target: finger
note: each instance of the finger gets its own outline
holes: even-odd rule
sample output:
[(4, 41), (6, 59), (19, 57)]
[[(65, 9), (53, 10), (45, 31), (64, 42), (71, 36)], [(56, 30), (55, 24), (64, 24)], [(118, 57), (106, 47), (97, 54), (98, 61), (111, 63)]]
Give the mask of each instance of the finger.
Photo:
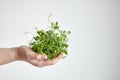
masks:
[(57, 55), (57, 57), (53, 58), (55, 59), (49, 60), (47, 59), (42, 61), (42, 63), (41, 61), (42, 66), (47, 66), (55, 64), (57, 62), (62, 58), (63, 54), (64, 53), (59, 53), (61, 54)]
[(38, 61), (45, 59), (47, 59), (47, 56), (44, 54), (40, 55), (42, 54), (40, 54), (36, 56), (36, 59), (40, 60)]
[[(37, 56), (38, 59), (29, 60), (31, 61), (29, 62), (36, 66), (40, 67), (52, 65), (54, 64), (62, 58), (63, 54), (64, 53), (60, 53), (58, 56), (51, 60), (41, 58), (44, 56), (45, 56), (47, 55), (42, 55), (44, 54)], [(39, 59), (41, 60), (38, 60)]]
[(40, 61), (41, 59), (42, 61), (42, 55), (40, 54), (36, 56), (36, 59)]
[(35, 59), (28, 61), (33, 65), (38, 66), (36, 67), (41, 67), (50, 65), (50, 62), (47, 60), (43, 60), (39, 61)]
[(51, 65), (55, 64), (57, 62), (62, 58), (63, 54), (64, 53), (61, 53), (56, 56), (58, 57), (53, 58), (51, 61)]
[(38, 60), (34, 59), (30, 60), (28, 62), (33, 65), (36, 66), (38, 66)]
[(42, 54), (42, 59), (47, 59), (47, 55), (46, 54)]
[(46, 59), (43, 60), (38, 62), (37, 65), (39, 67), (47, 66), (51, 65), (51, 61)]

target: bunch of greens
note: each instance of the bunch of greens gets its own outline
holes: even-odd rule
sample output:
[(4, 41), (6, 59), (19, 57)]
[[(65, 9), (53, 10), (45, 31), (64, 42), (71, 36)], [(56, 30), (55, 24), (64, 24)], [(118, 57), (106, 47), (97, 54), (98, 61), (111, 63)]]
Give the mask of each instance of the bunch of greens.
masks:
[(30, 46), (33, 50), (34, 51), (38, 53), (39, 54), (43, 54), (43, 53), (47, 55), (48, 59), (50, 60), (57, 56), (60, 52), (64, 52), (67, 56), (68, 52), (67, 50), (68, 46), (67, 41), (68, 41), (68, 37), (67, 36), (72, 32), (68, 31), (60, 30), (59, 27), (58, 22), (50, 22), (50, 29), (48, 30), (36, 30), (36, 34), (37, 33), (34, 37), (33, 35), (33, 39), (31, 43), (30, 41)]

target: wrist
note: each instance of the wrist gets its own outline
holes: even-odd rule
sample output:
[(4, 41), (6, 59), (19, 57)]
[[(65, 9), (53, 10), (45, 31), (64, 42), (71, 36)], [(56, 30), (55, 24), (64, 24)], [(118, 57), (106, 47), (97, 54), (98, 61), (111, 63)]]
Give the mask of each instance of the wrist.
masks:
[(18, 47), (13, 47), (15, 48), (11, 48), (11, 50), (13, 54), (13, 60), (15, 61), (19, 59), (18, 54)]
[(15, 58), (14, 56), (15, 60), (20, 60), (25, 61), (27, 57), (26, 58), (27, 54), (26, 56), (26, 51), (25, 50), (26, 46), (21, 46), (14, 48)]

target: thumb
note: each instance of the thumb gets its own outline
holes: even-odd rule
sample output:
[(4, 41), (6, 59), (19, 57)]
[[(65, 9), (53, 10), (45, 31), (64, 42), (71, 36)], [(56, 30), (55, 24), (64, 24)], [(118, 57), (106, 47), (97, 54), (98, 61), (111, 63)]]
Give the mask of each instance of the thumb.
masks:
[(29, 47), (28, 46), (26, 50), (29, 51), (27, 53), (28, 57), (33, 58), (35, 58), (33, 59), (37, 58), (38, 54), (35, 52)]
[(30, 53), (28, 53), (31, 58), (33, 59), (42, 60), (44, 58), (45, 58), (47, 57), (43, 54), (39, 54), (35, 52), (30, 48), (28, 46), (29, 52)]

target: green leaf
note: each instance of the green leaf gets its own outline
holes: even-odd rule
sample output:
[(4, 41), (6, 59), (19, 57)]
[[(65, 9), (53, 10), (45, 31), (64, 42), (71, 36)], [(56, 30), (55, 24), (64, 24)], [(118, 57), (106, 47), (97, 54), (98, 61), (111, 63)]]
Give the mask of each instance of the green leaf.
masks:
[(50, 24), (51, 28), (48, 30), (47, 31), (43, 30), (36, 29), (36, 31), (37, 35), (34, 35), (33, 38), (32, 42), (30, 42), (30, 45), (33, 50), (39, 54), (45, 53), (48, 57), (49, 61), (50, 60), (56, 57), (60, 52), (64, 52), (65, 54), (69, 54), (68, 53), (67, 49), (69, 45), (67, 43), (68, 38), (66, 37), (71, 33), (70, 31), (60, 30), (58, 25), (58, 21), (54, 22), (51, 22)]

